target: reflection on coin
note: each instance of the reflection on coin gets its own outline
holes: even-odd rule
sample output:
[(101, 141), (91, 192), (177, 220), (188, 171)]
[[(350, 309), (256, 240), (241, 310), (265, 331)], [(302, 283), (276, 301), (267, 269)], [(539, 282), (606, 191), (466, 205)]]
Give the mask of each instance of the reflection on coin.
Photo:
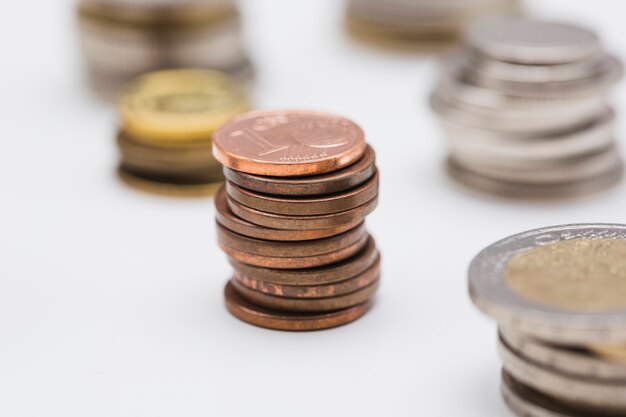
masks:
[(226, 306), (231, 313), (238, 318), (244, 321), (257, 326), (278, 330), (299, 331), (306, 331), (327, 329), (343, 325), (356, 320), (365, 314), (369, 309), (371, 305), (371, 300), (356, 306), (337, 311), (308, 313), (302, 312), (295, 313), (293, 312), (275, 311), (263, 308), (247, 301), (236, 292), (230, 282), (226, 285), (225, 293)]
[(213, 152), (216, 159), (229, 168), (247, 173), (272, 176), (298, 176), (319, 174), (339, 169), (354, 163), (363, 155), (366, 145), (363, 132), (360, 127), (348, 120), (334, 115), (307, 111), (254, 111), (235, 118), (229, 123), (215, 132), (213, 146)]

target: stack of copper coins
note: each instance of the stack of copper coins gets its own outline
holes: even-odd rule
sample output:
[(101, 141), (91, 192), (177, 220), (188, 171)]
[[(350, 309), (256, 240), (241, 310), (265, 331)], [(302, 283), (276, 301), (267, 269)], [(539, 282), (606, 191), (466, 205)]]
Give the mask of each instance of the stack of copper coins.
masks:
[(212, 131), (234, 116), (250, 109), (244, 92), (228, 75), (214, 71), (178, 69), (159, 71), (141, 76), (130, 84), (123, 95), (120, 105), (121, 124), (117, 137), (117, 141), (121, 154), (120, 175), (126, 182), (145, 190), (178, 195), (201, 195), (214, 193), (223, 180), (222, 167), (211, 155)]
[(78, 13), (82, 48), (92, 86), (104, 96), (114, 97), (130, 79), (147, 72), (166, 68), (193, 67), (217, 70), (236, 75), (249, 75), (250, 66), (243, 43), (240, 19), (234, 0), (79, 0)]
[(267, 328), (298, 331), (330, 328), (351, 322), (365, 314), (379, 285), (380, 257), (374, 241), (365, 228), (364, 219), (377, 205), (379, 177), (373, 149), (366, 144), (363, 131), (354, 123), (338, 116), (308, 111), (255, 111), (237, 117), (214, 133), (213, 154), (224, 166), (226, 183), (216, 196), (218, 241), (234, 269), (234, 275), (225, 288), (226, 305), (232, 314), (246, 322)]

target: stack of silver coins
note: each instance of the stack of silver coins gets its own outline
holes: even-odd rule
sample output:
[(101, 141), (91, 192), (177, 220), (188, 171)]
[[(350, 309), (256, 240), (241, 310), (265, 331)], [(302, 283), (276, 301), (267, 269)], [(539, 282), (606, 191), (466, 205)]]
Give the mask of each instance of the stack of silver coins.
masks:
[(518, 9), (519, 0), (349, 0), (347, 4), (347, 25), (354, 33), (371, 37), (413, 41), (438, 40), (442, 41), (455, 39), (465, 25), (479, 17), (500, 12)]
[(545, 198), (578, 195), (610, 186), (622, 177), (622, 163), (614, 141), (614, 112), (608, 101), (609, 90), (620, 80), (623, 70), (621, 61), (603, 51), (597, 36), (588, 30), (567, 24), (548, 22), (525, 18), (503, 16), (482, 21), (469, 27), (464, 36), (464, 47), (446, 60), (441, 80), (431, 98), (432, 107), (439, 117), (449, 144), (448, 169), (454, 178), (467, 185), (490, 193), (513, 197)]
[(626, 225), (594, 224), (579, 224), (542, 228), (512, 236), (487, 247), (472, 262), (469, 269), (469, 290), (475, 305), (486, 314), (496, 320), (499, 326), (498, 349), (503, 362), (502, 393), (505, 401), (516, 415), (526, 417), (626, 416)]
[(234, 0), (79, 0), (78, 12), (81, 42), (90, 82), (96, 90), (113, 98), (131, 78), (154, 70), (167, 68), (190, 67), (212, 69), (236, 75), (248, 75), (251, 68), (243, 43), (240, 19)]

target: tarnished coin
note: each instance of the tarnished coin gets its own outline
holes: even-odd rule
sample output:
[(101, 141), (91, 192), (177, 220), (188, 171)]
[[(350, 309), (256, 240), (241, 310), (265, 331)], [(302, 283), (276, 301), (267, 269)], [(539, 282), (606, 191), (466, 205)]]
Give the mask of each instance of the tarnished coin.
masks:
[(235, 118), (215, 132), (213, 144), (213, 155), (224, 165), (235, 170), (253, 174), (272, 176), (301, 176), (325, 173), (345, 167), (357, 161), (363, 155), (366, 145), (363, 132), (360, 127), (348, 120), (338, 116), (322, 113), (306, 111), (277, 110), (273, 111), (253, 111)]
[(304, 241), (325, 238), (338, 235), (359, 226), (364, 221), (361, 219), (357, 219), (353, 222), (330, 228), (303, 230), (289, 230), (268, 228), (254, 224), (236, 216), (231, 210), (228, 204), (225, 187), (222, 187), (217, 193), (215, 197), (216, 215), (216, 221), (226, 228), (241, 235), (253, 238), (274, 241)]
[(369, 235), (365, 234), (353, 243), (347, 246), (332, 252), (316, 255), (297, 257), (279, 257), (263, 256), (241, 251), (225, 245), (222, 241), (218, 242), (221, 249), (229, 256), (237, 261), (251, 265), (268, 268), (283, 269), (313, 268), (338, 262), (355, 254), (366, 244), (368, 236)]
[(577, 26), (554, 22), (549, 22), (517, 16), (501, 17), (484, 20), (470, 27), (466, 33), (465, 42), (471, 47), (499, 61), (529, 64), (560, 64), (584, 59), (595, 53), (599, 47), (599, 40), (595, 34)]
[(254, 325), (266, 328), (278, 330), (297, 331), (307, 331), (327, 329), (343, 325), (356, 320), (364, 315), (369, 309), (372, 303), (371, 301), (367, 301), (359, 305), (340, 310), (327, 312), (312, 312), (314, 313), (275, 311), (263, 308), (249, 302), (238, 294), (234, 289), (230, 281), (225, 288), (225, 300), (228, 310), (235, 316), (241, 320)]
[(348, 224), (352, 224), (356, 221), (361, 221), (374, 210), (378, 202), (377, 197), (360, 206), (343, 212), (323, 215), (301, 216), (293, 216), (281, 215), (263, 212), (243, 205), (229, 198), (228, 203), (231, 210), (238, 216), (250, 222), (261, 226), (278, 229), (295, 230), (305, 230), (331, 228), (339, 227)]
[(159, 71), (139, 77), (129, 85), (120, 102), (121, 128), (138, 141), (165, 146), (176, 146), (182, 143), (197, 141), (210, 142), (215, 129), (234, 116), (250, 109), (245, 93), (229, 75), (213, 71), (203, 70), (180, 69)]
[(367, 286), (359, 289), (351, 293), (332, 297), (309, 299), (281, 297), (270, 295), (248, 288), (234, 278), (230, 283), (241, 296), (258, 305), (270, 309), (283, 311), (306, 312), (316, 312), (333, 311), (350, 307), (364, 303), (371, 299), (378, 288), (379, 284), (379, 280), (377, 279)]
[(553, 369), (544, 368), (530, 361), (519, 353), (514, 351), (500, 340), (498, 347), (499, 352), (507, 372), (517, 380), (526, 385), (548, 395), (577, 404), (578, 409), (599, 409), (614, 412), (626, 413), (626, 381), (608, 381), (590, 378), (577, 378), (570, 375), (561, 373)]
[(472, 262), (469, 269), (469, 292), (476, 306), (499, 322), (501, 326), (542, 340), (571, 345), (602, 344), (618, 344), (626, 342), (626, 225), (612, 224), (578, 224), (542, 228), (515, 235), (495, 243), (482, 251)]
[(291, 298), (306, 298), (304, 299), (333, 297), (350, 293), (367, 286), (377, 280), (380, 274), (380, 256), (378, 256), (374, 263), (361, 273), (357, 275), (332, 284), (309, 286), (276, 284), (276, 283), (259, 280), (255, 276), (240, 272), (235, 269), (235, 274), (234, 279), (246, 287), (268, 295)]
[(367, 146), (363, 157), (353, 164), (339, 170), (324, 174), (301, 177), (278, 177), (262, 176), (231, 170), (225, 166), (224, 173), (228, 181), (246, 189), (266, 194), (276, 195), (307, 196), (331, 194), (344, 191), (358, 186), (370, 179), (376, 173), (375, 154), (371, 147)]
[(353, 256), (337, 263), (321, 267), (298, 270), (283, 270), (258, 267), (242, 263), (234, 259), (228, 258), (236, 272), (237, 279), (248, 286), (254, 288), (256, 280), (277, 285), (286, 286), (322, 286), (339, 283), (361, 274), (375, 263), (379, 256), (374, 240), (371, 235), (362, 249)]
[(360, 206), (375, 198), (378, 193), (379, 176), (377, 171), (368, 181), (350, 190), (329, 195), (302, 197), (287, 197), (255, 193), (228, 182), (225, 186), (230, 198), (248, 207), (264, 212), (282, 215), (297, 216), (309, 216), (330, 214), (347, 211)]
[(309, 257), (326, 254), (335, 251), (343, 249), (365, 238), (367, 234), (364, 223), (346, 232), (339, 235), (327, 238), (313, 240), (294, 242), (290, 242), (268, 241), (259, 239), (249, 238), (232, 232), (217, 223), (218, 242), (222, 245), (231, 248), (236, 251), (265, 257), (294, 258)]

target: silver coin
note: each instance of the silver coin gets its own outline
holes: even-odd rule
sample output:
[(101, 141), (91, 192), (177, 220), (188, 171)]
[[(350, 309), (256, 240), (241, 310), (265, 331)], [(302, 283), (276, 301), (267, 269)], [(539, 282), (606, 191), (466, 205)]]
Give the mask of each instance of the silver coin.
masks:
[(615, 412), (619, 411), (626, 413), (626, 381), (613, 381), (609, 382), (590, 378), (577, 378), (571, 375), (560, 373), (553, 369), (547, 369), (525, 358), (500, 341), (498, 350), (503, 362), (505, 370), (518, 381), (538, 391), (565, 401), (580, 404), (589, 408), (606, 409)]
[(580, 27), (562, 23), (551, 22), (519, 17), (501, 17), (480, 21), (467, 29), (465, 36), (465, 43), (471, 48), (500, 61), (529, 64), (561, 64), (584, 59), (594, 54), (599, 48), (599, 40), (595, 34)]
[(612, 224), (577, 224), (542, 228), (521, 233), (504, 239), (491, 245), (479, 253), (471, 263), (468, 273), (469, 281), (469, 293), (475, 305), (486, 314), (497, 320), (500, 326), (540, 339), (556, 343), (577, 345), (596, 344), (618, 344), (626, 342), (626, 309), (612, 308), (606, 310), (566, 308), (554, 302), (549, 303), (532, 299), (528, 296), (522, 296), (511, 288), (504, 275), (510, 261), (517, 254), (549, 244), (577, 239), (589, 241), (600, 239), (626, 240), (626, 225)]
[(605, 359), (584, 348), (577, 348), (547, 343), (500, 327), (500, 337), (504, 343), (516, 351), (520, 352), (530, 360), (548, 369), (552, 368), (565, 374), (570, 374), (585, 378), (607, 380), (626, 381), (626, 365)]
[(573, 126), (573, 130), (548, 134), (507, 132), (463, 126), (443, 119), (441, 123), (450, 145), (450, 152), (458, 159), (470, 159), (488, 163), (495, 160), (514, 166), (536, 162), (567, 159), (579, 155), (594, 152), (607, 147), (613, 143), (614, 131), (614, 112), (608, 108), (606, 113), (601, 117), (582, 127)]

